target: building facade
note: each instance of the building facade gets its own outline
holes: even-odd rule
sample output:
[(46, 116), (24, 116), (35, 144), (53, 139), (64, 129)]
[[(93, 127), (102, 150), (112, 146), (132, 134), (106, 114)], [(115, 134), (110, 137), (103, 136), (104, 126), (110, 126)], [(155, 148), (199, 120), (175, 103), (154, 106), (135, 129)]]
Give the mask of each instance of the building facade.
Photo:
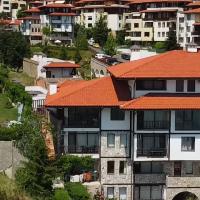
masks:
[(54, 88), (51, 93), (47, 98), (45, 104), (54, 120), (58, 138), (58, 142), (57, 147), (58, 153), (64, 153), (82, 156), (86, 155), (90, 155), (99, 161), (99, 180), (103, 188), (105, 198), (112, 199), (114, 198), (122, 200), (141, 200), (145, 199), (152, 200), (158, 199), (169, 200), (183, 199), (188, 195), (193, 195), (200, 199), (200, 194), (199, 190), (200, 184), (200, 173), (199, 169), (200, 165), (200, 148), (199, 150), (200, 137), (199, 133), (200, 127), (200, 100), (199, 96), (200, 92), (200, 66), (199, 61), (200, 57), (200, 53), (194, 53), (183, 51), (172, 51), (163, 54), (125, 63), (107, 68), (111, 76), (89, 81), (77, 81), (67, 82), (60, 86), (58, 91)]

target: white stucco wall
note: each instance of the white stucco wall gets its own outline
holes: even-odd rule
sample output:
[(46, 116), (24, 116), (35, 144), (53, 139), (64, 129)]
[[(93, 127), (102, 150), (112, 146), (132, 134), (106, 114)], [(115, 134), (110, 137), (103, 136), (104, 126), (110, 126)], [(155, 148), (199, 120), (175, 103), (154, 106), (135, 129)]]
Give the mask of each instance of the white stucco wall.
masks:
[(110, 110), (112, 109), (108, 108), (104, 108), (102, 111), (101, 124), (101, 129), (104, 130), (129, 130), (130, 128), (130, 113), (129, 111), (125, 111), (125, 120), (121, 121), (119, 120), (113, 121), (115, 120), (110, 120)]
[[(199, 134), (195, 134), (190, 133), (186, 134), (171, 134), (170, 141), (170, 160), (200, 160), (200, 136)], [(181, 137), (195, 137), (195, 151), (181, 151)]]

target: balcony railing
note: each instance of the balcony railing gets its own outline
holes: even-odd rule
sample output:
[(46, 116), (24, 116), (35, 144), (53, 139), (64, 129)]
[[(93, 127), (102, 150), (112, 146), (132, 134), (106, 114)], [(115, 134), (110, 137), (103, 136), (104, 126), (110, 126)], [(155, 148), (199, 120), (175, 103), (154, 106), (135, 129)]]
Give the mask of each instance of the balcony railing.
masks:
[(99, 147), (97, 146), (66, 146), (64, 149), (66, 153), (75, 153), (90, 154), (95, 154), (99, 152)]
[(67, 126), (69, 128), (99, 128), (99, 120), (97, 119), (82, 119), (76, 120), (78, 119), (74, 120), (70, 120), (69, 118), (68, 122), (68, 126), (66, 123), (65, 126)]
[(141, 129), (160, 129), (158, 130), (164, 129), (168, 129), (169, 127), (169, 121), (138, 121), (138, 127), (139, 131)]
[(146, 149), (138, 148), (137, 151), (137, 156), (140, 157), (165, 157), (167, 154), (167, 149), (165, 148), (158, 148)]

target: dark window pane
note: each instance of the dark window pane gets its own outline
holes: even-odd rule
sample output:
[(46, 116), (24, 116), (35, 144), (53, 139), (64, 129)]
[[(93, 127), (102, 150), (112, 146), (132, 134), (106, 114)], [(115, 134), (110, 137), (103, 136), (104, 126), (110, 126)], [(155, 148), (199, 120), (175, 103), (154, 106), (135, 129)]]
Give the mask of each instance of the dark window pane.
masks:
[(181, 151), (194, 151), (195, 149), (195, 137), (182, 137), (181, 140)]
[(176, 92), (183, 92), (184, 90), (184, 80), (176, 80)]
[(114, 161), (107, 161), (107, 173), (110, 174), (112, 173), (113, 175), (114, 171)]
[(166, 90), (166, 80), (137, 80), (136, 83), (136, 89), (139, 90)]
[(111, 120), (124, 120), (125, 118), (125, 112), (124, 111), (119, 109), (120, 108), (111, 108)]
[(195, 92), (195, 80), (188, 80), (187, 83), (187, 91), (190, 92)]

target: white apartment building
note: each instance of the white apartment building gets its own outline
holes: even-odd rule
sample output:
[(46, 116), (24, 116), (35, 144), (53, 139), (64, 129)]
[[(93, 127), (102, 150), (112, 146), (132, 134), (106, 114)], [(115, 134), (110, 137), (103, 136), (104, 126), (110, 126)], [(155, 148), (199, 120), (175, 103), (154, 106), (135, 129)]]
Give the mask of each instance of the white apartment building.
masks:
[(164, 2), (159, 0), (152, 0), (148, 1), (144, 0), (138, 0), (130, 3), (130, 13), (126, 13), (126, 22), (127, 34), (126, 39), (129, 39), (135, 43), (144, 43), (164, 41), (168, 38), (168, 33), (170, 29), (175, 30), (177, 29), (178, 19), (178, 15), (183, 12), (183, 8), (191, 1), (183, 0), (173, 1), (169, 0)]
[(194, 53), (183, 51), (171, 51), (166, 53), (150, 57), (113, 66), (108, 68), (109, 77), (102, 78), (89, 81), (75, 81), (67, 82), (59, 86), (59, 91), (54, 87), (51, 93), (47, 98), (45, 104), (50, 113), (54, 118), (58, 139), (57, 149), (59, 153), (72, 154), (81, 156), (90, 155), (99, 162), (99, 180), (103, 188), (105, 198), (121, 200), (179, 200), (177, 199), (186, 200), (187, 195), (193, 195), (200, 200), (200, 133), (200, 61), (200, 53)]
[(75, 9), (77, 13), (76, 22), (85, 25), (85, 27), (89, 28), (93, 27), (98, 20), (99, 20), (100, 16), (105, 16), (106, 21), (109, 29), (110, 29), (114, 32), (121, 30), (124, 28), (124, 14), (129, 7), (129, 6), (120, 1), (114, 0), (107, 1), (103, 0), (99, 0), (95, 1), (91, 0), (80, 0), (75, 3)]
[[(73, 6), (72, 4), (58, 3), (51, 3), (51, 2), (43, 6), (33, 7), (25, 11), (31, 15), (23, 18), (24, 23), (23, 21), (22, 31), (24, 35), (28, 36), (31, 44), (41, 43), (43, 39), (46, 40), (53, 42), (57, 42), (56, 41), (60, 43), (71, 44), (72, 40), (74, 36), (74, 19), (76, 15), (72, 10)], [(48, 27), (50, 30), (50, 35), (46, 36), (44, 35), (42, 31), (44, 27)]]

